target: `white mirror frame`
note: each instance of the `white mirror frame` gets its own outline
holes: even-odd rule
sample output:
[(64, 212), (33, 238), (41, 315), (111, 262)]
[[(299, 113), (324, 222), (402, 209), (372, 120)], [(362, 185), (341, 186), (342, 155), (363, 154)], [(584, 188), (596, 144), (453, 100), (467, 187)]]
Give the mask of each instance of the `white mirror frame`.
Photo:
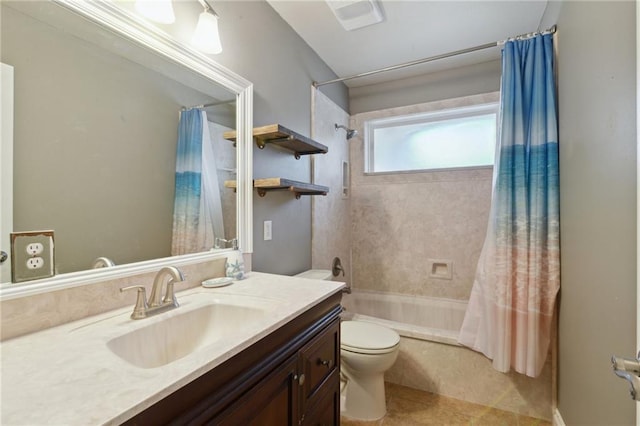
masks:
[[(107, 1), (65, 0), (51, 0), (52, 2), (68, 9), (124, 37), (169, 60), (187, 67), (237, 95), (236, 112), (237, 137), (236, 160), (238, 166), (237, 181), (237, 236), (240, 250), (245, 253), (253, 253), (252, 234), (252, 140), (253, 112), (253, 87), (252, 83), (217, 63), (189, 46), (179, 42), (141, 18)], [(57, 277), (17, 284), (3, 284), (0, 290), (0, 301), (8, 300), (47, 292), (97, 283), (155, 271), (164, 266), (176, 266), (193, 264), (226, 257), (231, 250), (214, 251), (163, 258), (106, 268), (67, 273)]]

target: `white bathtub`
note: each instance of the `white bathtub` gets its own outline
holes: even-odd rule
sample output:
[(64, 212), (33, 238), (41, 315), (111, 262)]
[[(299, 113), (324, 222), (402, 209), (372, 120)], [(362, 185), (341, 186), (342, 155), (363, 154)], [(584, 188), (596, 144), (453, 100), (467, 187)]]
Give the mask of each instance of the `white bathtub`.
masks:
[(540, 378), (532, 379), (513, 373), (504, 374), (493, 369), (490, 361), (482, 355), (458, 344), (457, 339), (467, 305), (466, 301), (438, 298), (413, 296), (366, 290), (353, 290), (352, 294), (343, 294), (342, 303), (346, 310), (343, 314), (344, 319), (355, 319), (382, 324), (395, 330), (402, 336), (398, 361), (385, 375), (385, 381), (470, 402), (551, 421), (551, 363), (547, 362)]
[(382, 324), (397, 331), (401, 336), (453, 345), (458, 345), (457, 340), (468, 302), (451, 299), (414, 296), (366, 290), (353, 290), (352, 294), (343, 294), (342, 303), (345, 309), (344, 318), (349, 319), (354, 319)]

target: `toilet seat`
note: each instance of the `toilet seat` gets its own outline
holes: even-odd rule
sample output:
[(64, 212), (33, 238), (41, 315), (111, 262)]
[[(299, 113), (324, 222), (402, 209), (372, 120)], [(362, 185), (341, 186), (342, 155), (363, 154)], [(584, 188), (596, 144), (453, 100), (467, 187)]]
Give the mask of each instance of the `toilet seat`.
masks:
[(395, 331), (388, 328), (371, 323), (362, 321), (343, 321), (341, 324), (341, 349), (351, 352), (365, 354), (382, 354), (394, 351), (399, 344), (400, 340), (400, 336)]

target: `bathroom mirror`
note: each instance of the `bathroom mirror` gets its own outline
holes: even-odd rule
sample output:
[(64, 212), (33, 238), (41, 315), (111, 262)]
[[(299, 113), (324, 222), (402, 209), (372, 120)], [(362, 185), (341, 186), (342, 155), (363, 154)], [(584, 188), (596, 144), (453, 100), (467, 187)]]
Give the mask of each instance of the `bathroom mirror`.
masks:
[[(116, 274), (120, 276), (165, 264), (189, 263), (222, 255), (229, 245), (221, 244), (218, 250), (208, 246), (202, 253), (171, 257), (177, 129), (180, 109), (204, 105), (215, 154), (224, 223), (224, 239), (237, 238), (241, 250), (251, 253), (251, 166), (252, 84), (166, 34), (141, 18), (113, 3), (69, 0), (50, 1), (2, 1), (1, 61), (14, 67), (13, 172), (13, 230), (51, 229), (55, 231), (57, 277), (32, 283), (16, 284), (2, 283), (0, 295), (19, 294), (21, 286), (40, 291)], [(117, 267), (91, 270), (93, 258), (106, 257), (114, 261)], [(229, 129), (238, 130), (237, 147), (222, 138), (222, 132)], [(237, 180), (237, 193), (224, 188), (223, 180)]]

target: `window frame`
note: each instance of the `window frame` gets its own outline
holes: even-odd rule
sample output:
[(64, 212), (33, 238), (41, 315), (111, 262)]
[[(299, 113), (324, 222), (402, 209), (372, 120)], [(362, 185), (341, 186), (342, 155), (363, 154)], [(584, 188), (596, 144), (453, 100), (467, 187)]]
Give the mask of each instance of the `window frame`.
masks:
[(496, 144), (498, 137), (498, 127), (500, 112), (498, 100), (469, 106), (448, 108), (409, 114), (405, 114), (368, 120), (364, 124), (364, 175), (380, 175), (435, 172), (446, 171), (461, 171), (493, 168), (495, 161), (490, 165), (484, 165), (419, 169), (387, 171), (374, 171), (374, 133), (376, 129), (380, 129), (402, 125), (407, 125), (423, 123), (426, 124), (434, 122), (452, 119), (456, 119), (491, 114), (496, 114)]

